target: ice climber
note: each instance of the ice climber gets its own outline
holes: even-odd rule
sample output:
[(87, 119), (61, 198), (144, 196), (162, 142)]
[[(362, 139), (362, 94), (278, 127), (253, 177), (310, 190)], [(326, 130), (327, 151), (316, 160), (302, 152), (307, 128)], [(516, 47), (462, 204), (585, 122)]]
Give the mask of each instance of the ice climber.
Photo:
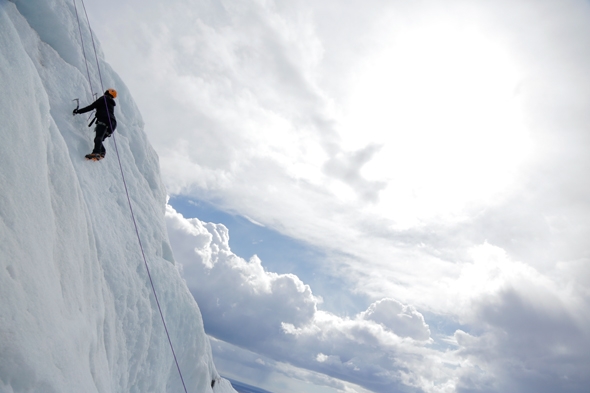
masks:
[(94, 147), (93, 152), (85, 156), (90, 160), (99, 160), (105, 157), (106, 152), (103, 141), (113, 133), (116, 128), (117, 123), (114, 113), (114, 108), (116, 104), (114, 100), (117, 96), (117, 90), (110, 88), (105, 91), (104, 95), (90, 105), (80, 109), (76, 108), (73, 112), (74, 115), (96, 110), (95, 119), (96, 121)]

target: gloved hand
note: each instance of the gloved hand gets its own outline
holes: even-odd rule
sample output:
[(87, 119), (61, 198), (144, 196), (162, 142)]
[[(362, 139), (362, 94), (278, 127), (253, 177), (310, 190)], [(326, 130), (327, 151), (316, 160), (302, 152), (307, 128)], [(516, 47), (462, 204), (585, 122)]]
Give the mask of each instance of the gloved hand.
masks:
[(79, 113), (78, 109), (77, 108), (73, 110), (73, 115), (75, 115)]

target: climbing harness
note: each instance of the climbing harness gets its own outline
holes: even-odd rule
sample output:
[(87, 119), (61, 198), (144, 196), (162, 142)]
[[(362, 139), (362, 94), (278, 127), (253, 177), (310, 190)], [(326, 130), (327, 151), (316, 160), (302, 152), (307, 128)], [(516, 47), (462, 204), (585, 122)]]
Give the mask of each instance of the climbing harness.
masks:
[[(130, 211), (141, 253), (154, 296), (173, 356), (185, 393), (188, 393), (172, 342), (158, 297), (147, 261), (141, 240), (131, 200), (126, 182), (115, 135), (113, 134), (113, 140), (116, 154), (123, 183)], [(94, 40), (92, 31), (84, 2), (84, 0), (80, 0), (83, 7), (93, 47), (101, 88), (104, 92), (104, 88), (96, 46)], [(82, 47), (91, 90), (93, 91), (89, 73), (87, 60), (84, 51), (84, 46), (82, 41)], [(76, 0), (73, 0), (81, 38), (82, 40), (82, 35), (78, 13), (76, 5)], [(108, 121), (109, 121), (109, 129), (113, 130), (110, 114), (107, 110)], [(108, 105), (104, 96), (105, 106)]]

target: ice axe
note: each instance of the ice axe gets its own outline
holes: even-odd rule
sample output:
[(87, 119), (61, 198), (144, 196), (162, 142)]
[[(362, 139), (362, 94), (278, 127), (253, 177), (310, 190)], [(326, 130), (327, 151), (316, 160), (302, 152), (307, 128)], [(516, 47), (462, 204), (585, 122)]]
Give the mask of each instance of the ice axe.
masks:
[(77, 98), (72, 100), (72, 101), (76, 101), (77, 105), (77, 106), (73, 111), (73, 113), (74, 117), (77, 113), (78, 108), (79, 110), (79, 99)]

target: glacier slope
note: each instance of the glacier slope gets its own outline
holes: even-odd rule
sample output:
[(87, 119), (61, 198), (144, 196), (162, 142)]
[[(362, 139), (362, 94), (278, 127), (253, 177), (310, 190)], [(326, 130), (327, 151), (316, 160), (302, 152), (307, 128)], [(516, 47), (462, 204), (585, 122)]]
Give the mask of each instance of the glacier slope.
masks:
[[(94, 91), (90, 92), (72, 1), (0, 1), (0, 119), (0, 335), (0, 392), (179, 392), (183, 390), (143, 263), (111, 137), (106, 143), (107, 158), (99, 163), (85, 161), (83, 156), (91, 150), (93, 135), (84, 116), (72, 117), (73, 98), (79, 97), (84, 104), (92, 101), (92, 93), (101, 92), (96, 65), (89, 64)], [(102, 75), (105, 84), (120, 91), (116, 109), (118, 122), (117, 143), (142, 242), (181, 368), (189, 392), (232, 392), (229, 383), (219, 377), (214, 365), (199, 309), (175, 266), (164, 223), (165, 191), (160, 180), (158, 160), (145, 135), (141, 116), (126, 86), (104, 61), (99, 49)], [(90, 38), (88, 25), (82, 24), (86, 53), (90, 58)], [(212, 379), (218, 382), (211, 388)]]

